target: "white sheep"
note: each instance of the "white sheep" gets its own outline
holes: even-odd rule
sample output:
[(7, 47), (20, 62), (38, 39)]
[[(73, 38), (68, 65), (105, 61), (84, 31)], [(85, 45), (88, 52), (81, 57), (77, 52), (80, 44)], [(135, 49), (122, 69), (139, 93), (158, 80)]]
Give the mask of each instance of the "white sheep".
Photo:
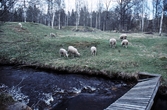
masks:
[(56, 37), (56, 34), (54, 33), (50, 33), (50, 37)]
[(98, 55), (97, 54), (97, 48), (94, 46), (92, 46), (90, 50), (91, 50), (91, 54), (94, 56)]
[(121, 40), (127, 39), (127, 34), (121, 34), (120, 37)]
[(117, 43), (115, 38), (111, 38), (109, 41), (110, 47), (114, 47), (115, 48), (116, 47), (116, 43)]
[(19, 27), (22, 28), (22, 23), (18, 23)]
[(59, 53), (61, 58), (61, 56), (65, 56), (64, 57), (66, 56), (68, 59), (68, 54), (66, 50), (64, 48), (60, 48)]
[(127, 48), (128, 44), (129, 43), (127, 39), (124, 39), (121, 43), (122, 46)]
[(71, 54), (69, 55), (73, 54), (73, 58), (75, 56), (80, 56), (80, 54), (76, 48), (72, 46), (69, 46), (68, 49), (68, 54)]

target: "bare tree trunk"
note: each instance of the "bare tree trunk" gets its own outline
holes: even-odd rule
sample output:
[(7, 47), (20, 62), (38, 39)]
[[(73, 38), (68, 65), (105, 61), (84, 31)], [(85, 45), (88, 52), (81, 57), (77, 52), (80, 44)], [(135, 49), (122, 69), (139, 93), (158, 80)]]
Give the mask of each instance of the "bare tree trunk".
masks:
[(95, 28), (97, 29), (98, 25), (98, 12), (96, 12), (96, 24)]
[(141, 29), (143, 33), (144, 30), (144, 17), (142, 16)]
[(78, 27), (80, 18), (80, 14), (81, 2), (80, 0), (76, 0), (75, 2), (76, 12), (76, 30), (78, 30)]
[(105, 31), (105, 21), (103, 21), (103, 31)]
[(60, 10), (58, 15), (59, 19), (59, 24), (58, 28), (60, 31), (61, 27), (61, 21), (60, 16), (61, 18)]
[(78, 29), (78, 25), (77, 20), (78, 22), (78, 13), (76, 16), (76, 31)]
[(68, 14), (66, 17), (66, 26), (68, 26)]
[(162, 8), (162, 11), (160, 23), (159, 36), (161, 36), (162, 32), (162, 28), (163, 20), (163, 16), (164, 12)]
[(142, 2), (142, 18), (141, 29), (143, 33), (144, 30), (144, 0)]
[(100, 20), (101, 21), (100, 17), (101, 19), (101, 12), (99, 12), (99, 19), (98, 17), (99, 23), (98, 21), (99, 25), (99, 30), (101, 25), (101, 24)]
[(46, 19), (47, 19), (47, 24), (50, 28), (51, 24), (51, 5), (49, 0), (48, 3), (48, 14), (47, 12), (48, 15)]
[(154, 4), (152, 0), (152, 4), (153, 10), (152, 9), (153, 21), (153, 32), (157, 31), (155, 29), (155, 13)]
[(90, 15), (90, 27), (92, 27), (92, 12)]
[(79, 13), (77, 13), (76, 20), (76, 30), (78, 30), (78, 27), (80, 18)]
[(23, 10), (24, 22), (26, 22), (27, 15), (26, 14), (26, 9), (25, 0), (24, 1), (24, 6)]
[(83, 23), (84, 28), (86, 25), (86, 10), (84, 10)]
[(54, 28), (54, 24), (55, 14), (54, 12), (52, 15), (52, 20), (51, 24), (52, 30)]

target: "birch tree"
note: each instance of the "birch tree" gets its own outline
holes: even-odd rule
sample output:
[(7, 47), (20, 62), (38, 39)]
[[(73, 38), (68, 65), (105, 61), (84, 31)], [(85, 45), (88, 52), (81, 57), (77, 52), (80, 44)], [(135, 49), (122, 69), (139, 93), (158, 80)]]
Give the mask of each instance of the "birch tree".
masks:
[(69, 23), (69, 21), (70, 11), (69, 13), (70, 6), (68, 5), (69, 3), (69, 0), (67, 0), (67, 2), (68, 4), (66, 4), (66, 23), (65, 23), (67, 27)]
[(160, 23), (159, 33), (160, 37), (162, 33), (162, 28), (163, 20), (164, 12), (162, 8), (161, 18)]
[(90, 27), (92, 27), (92, 18), (93, 20), (92, 13), (92, 7), (93, 9), (92, 5), (93, 5), (91, 0), (90, 5)]
[(52, 1), (51, 2), (51, 11), (52, 17), (51, 24), (52, 30), (54, 27), (55, 15), (56, 9), (56, 5), (55, 0), (54, 0)]
[(147, 6), (147, 4), (145, 0), (142, 0), (142, 7), (141, 20), (141, 29), (143, 33), (144, 29), (144, 26), (145, 22), (144, 21), (146, 8)]
[(79, 23), (80, 17), (81, 4), (81, 0), (75, 0), (75, 4), (76, 12), (76, 30), (78, 30)]
[(14, 6), (18, 1), (19, 0), (0, 0), (0, 21), (6, 21), (8, 16), (8, 13)]
[(160, 17), (159, 16), (161, 15), (162, 11), (161, 12), (162, 7), (161, 6), (161, 1), (163, 0), (154, 0), (152, 1), (153, 7), (153, 16), (154, 18), (153, 23), (154, 29), (156, 32), (160, 30), (159, 29), (160, 24), (159, 26), (160, 22), (160, 18), (159, 20)]
[(58, 24), (59, 30), (61, 27), (61, 23), (60, 25), (61, 21), (60, 17), (61, 15), (61, 10), (64, 9), (65, 6), (64, 1), (65, 0), (47, 0), (48, 4), (48, 18), (49, 21), (48, 24), (49, 27), (51, 22), (51, 27), (54, 28), (55, 17), (56, 11), (59, 11), (58, 17), (59, 21), (58, 19), (59, 22), (59, 26)]
[(48, 4), (47, 9), (48, 7), (47, 12), (47, 20), (48, 26), (51, 26), (51, 16), (52, 12), (51, 7), (52, 0), (47, 0), (47, 6)]
[(120, 12), (118, 12), (120, 16), (120, 22), (119, 29), (120, 31), (125, 30), (126, 30), (127, 27), (125, 27), (126, 19), (126, 15), (129, 10), (133, 8), (133, 6), (134, 6), (141, 2), (141, 0), (117, 0), (118, 5), (119, 9), (118, 11)]
[(164, 13), (164, 9), (165, 3), (164, 5), (165, 1), (163, 0), (162, 1), (162, 10), (160, 22), (159, 34), (161, 37), (162, 32), (162, 28), (163, 20)]
[(65, 7), (65, 5), (64, 0), (55, 0), (57, 1), (58, 13), (59, 11), (58, 18), (59, 24), (58, 25), (58, 29), (61, 29), (61, 12)]
[(101, 15), (103, 4), (102, 5), (101, 0), (98, 0), (97, 5), (96, 19), (96, 28), (99, 28), (100, 30), (101, 24)]
[(107, 30), (106, 29), (106, 24), (107, 26), (106, 21), (107, 21), (109, 8), (112, 0), (105, 0), (104, 2), (106, 10), (104, 12), (105, 16), (104, 14), (104, 19), (103, 23), (104, 21), (103, 26), (103, 31)]

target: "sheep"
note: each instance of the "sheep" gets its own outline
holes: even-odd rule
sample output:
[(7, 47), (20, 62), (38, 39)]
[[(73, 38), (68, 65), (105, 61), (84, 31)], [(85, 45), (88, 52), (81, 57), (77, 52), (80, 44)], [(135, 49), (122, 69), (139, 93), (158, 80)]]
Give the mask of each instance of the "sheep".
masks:
[(97, 54), (97, 48), (94, 46), (92, 46), (90, 50), (91, 50), (91, 54), (94, 56), (98, 55)]
[(121, 34), (120, 37), (121, 40), (127, 39), (127, 35), (125, 34)]
[(122, 46), (127, 48), (128, 44), (129, 43), (127, 39), (124, 39), (121, 43)]
[(68, 58), (68, 54), (66, 50), (64, 48), (60, 48), (59, 53), (61, 58), (61, 56), (63, 56)]
[(115, 38), (111, 38), (109, 41), (110, 47), (114, 47), (115, 48), (116, 47), (116, 43), (117, 43)]
[(19, 27), (22, 28), (22, 23), (18, 23)]
[(73, 54), (73, 58), (75, 56), (80, 56), (80, 54), (76, 48), (72, 46), (68, 46), (68, 54), (71, 54), (69, 55)]
[(56, 37), (56, 34), (54, 33), (50, 33), (50, 37)]

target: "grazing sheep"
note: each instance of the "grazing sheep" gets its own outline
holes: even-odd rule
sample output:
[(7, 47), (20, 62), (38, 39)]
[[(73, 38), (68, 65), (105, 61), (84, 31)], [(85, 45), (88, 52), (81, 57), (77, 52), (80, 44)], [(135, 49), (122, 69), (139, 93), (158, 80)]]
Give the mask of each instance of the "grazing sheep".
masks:
[(50, 37), (56, 37), (56, 34), (54, 33), (50, 33)]
[(65, 56), (64, 57), (66, 56), (68, 59), (68, 54), (66, 50), (64, 48), (60, 48), (59, 53), (61, 58), (61, 56)]
[(127, 39), (127, 35), (125, 34), (121, 34), (120, 37), (121, 40)]
[(73, 58), (75, 56), (80, 56), (80, 54), (76, 48), (72, 46), (69, 46), (68, 49), (68, 54), (71, 54), (69, 55), (73, 54)]
[(98, 55), (97, 54), (97, 48), (94, 46), (92, 46), (90, 50), (91, 50), (91, 54), (94, 56)]
[(122, 46), (127, 48), (128, 44), (129, 43), (127, 39), (124, 39), (121, 43)]
[(109, 41), (110, 47), (111, 47), (115, 48), (116, 46), (116, 39), (115, 38), (111, 38)]
[(22, 23), (18, 23), (19, 27), (22, 28)]

